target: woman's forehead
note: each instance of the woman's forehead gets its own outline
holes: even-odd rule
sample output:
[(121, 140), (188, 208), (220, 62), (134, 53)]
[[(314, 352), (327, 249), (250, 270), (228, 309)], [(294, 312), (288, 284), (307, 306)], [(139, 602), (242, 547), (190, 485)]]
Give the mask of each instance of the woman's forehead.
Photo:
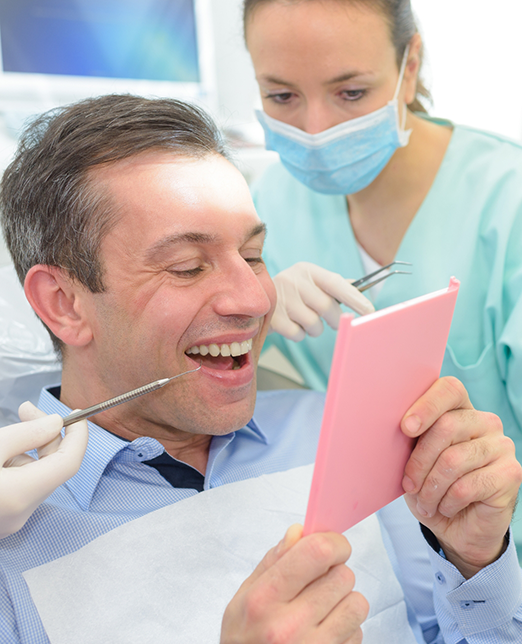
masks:
[(380, 64), (383, 57), (395, 59), (396, 54), (392, 41), (388, 22), (382, 13), (363, 5), (328, 0), (324, 2), (315, 1), (285, 4), (280, 2), (271, 2), (261, 5), (253, 14), (247, 25), (247, 43), (256, 69), (266, 61), (282, 61), (292, 58), (294, 65), (301, 61), (305, 64), (314, 59), (324, 67), (337, 58), (340, 62), (348, 58), (353, 59), (355, 64), (369, 67)]

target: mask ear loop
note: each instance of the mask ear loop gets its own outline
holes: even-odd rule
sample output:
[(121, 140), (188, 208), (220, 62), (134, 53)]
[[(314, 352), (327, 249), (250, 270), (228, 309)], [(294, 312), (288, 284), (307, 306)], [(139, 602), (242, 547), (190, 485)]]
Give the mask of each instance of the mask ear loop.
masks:
[[(397, 100), (404, 76), (405, 70), (406, 65), (410, 49), (409, 43), (406, 47), (401, 64), (398, 82), (393, 99), (393, 102)], [(401, 129), (404, 133), (405, 128), (407, 113), (407, 105), (404, 106)]]

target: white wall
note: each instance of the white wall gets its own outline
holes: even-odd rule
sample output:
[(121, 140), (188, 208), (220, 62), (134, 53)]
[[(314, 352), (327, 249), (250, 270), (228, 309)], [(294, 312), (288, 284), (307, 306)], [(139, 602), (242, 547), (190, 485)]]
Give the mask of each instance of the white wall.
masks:
[(522, 140), (522, 0), (412, 0), (412, 5), (417, 16), (427, 51), (428, 74), (434, 100), (433, 114), (449, 118), (459, 123), (470, 125)]
[(222, 126), (235, 126), (239, 124), (249, 123), (253, 122), (253, 104), (257, 97), (257, 87), (250, 59), (243, 40), (241, 10), (242, 2), (238, 0), (212, 0), (212, 17), (214, 29), (215, 63), (216, 67), (218, 99), (218, 112), (217, 117)]
[[(216, 110), (213, 110), (213, 116), (222, 127), (242, 130), (250, 132), (254, 128), (255, 136), (261, 141), (262, 135), (253, 116), (253, 106), (257, 92), (254, 76), (248, 54), (243, 43), (241, 21), (241, 2), (237, 0), (210, 0), (212, 26), (212, 38), (215, 50), (214, 60), (217, 90)], [(0, 175), (7, 166), (16, 148), (12, 118), (8, 120), (0, 114)], [(255, 151), (248, 150), (238, 159), (247, 178), (257, 175), (267, 163), (266, 155), (262, 155)], [(0, 267), (10, 261), (0, 233)], [(35, 111), (47, 109), (46, 105), (42, 107), (35, 106)], [(32, 112), (31, 106), (26, 106), (27, 115)]]

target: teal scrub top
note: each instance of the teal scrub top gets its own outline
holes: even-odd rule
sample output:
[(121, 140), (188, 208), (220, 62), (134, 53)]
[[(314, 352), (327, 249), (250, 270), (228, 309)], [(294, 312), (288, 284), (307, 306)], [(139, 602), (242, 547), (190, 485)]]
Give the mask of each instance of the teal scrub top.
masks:
[[(475, 408), (496, 413), (503, 421), (505, 432), (516, 443), (518, 459), (522, 460), (522, 235), (522, 145), (499, 136), (455, 125), (447, 151), (431, 188), (405, 235), (395, 259), (413, 263), (411, 276), (398, 275), (387, 279), (373, 304), (379, 309), (446, 287), (452, 275), (457, 277), (461, 283), (441, 375), (454, 375), (464, 383)], [(354, 280), (365, 274), (360, 254), (351, 226), (345, 197), (319, 194), (308, 189), (289, 174), (280, 163), (269, 167), (252, 191), (259, 217), (268, 225), (264, 258), (271, 276), (299, 261), (309, 261)], [(268, 336), (267, 345), (275, 344), (297, 369), (309, 387), (325, 391), (337, 333), (325, 325), (323, 335), (296, 343), (275, 334)], [(522, 545), (522, 511), (519, 512), (517, 541)]]

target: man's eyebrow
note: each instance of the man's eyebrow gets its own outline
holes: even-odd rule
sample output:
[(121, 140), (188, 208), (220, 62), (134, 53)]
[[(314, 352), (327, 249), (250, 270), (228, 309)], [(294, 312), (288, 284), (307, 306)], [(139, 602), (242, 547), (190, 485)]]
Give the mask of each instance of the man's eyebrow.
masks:
[[(184, 243), (195, 244), (213, 244), (219, 241), (219, 235), (196, 232), (187, 232), (166, 236), (158, 241), (146, 251), (146, 260), (152, 262), (159, 255), (163, 252), (167, 251), (173, 247)], [(254, 226), (245, 237), (245, 241), (262, 234), (266, 233), (266, 226), (263, 222)]]
[(195, 232), (186, 232), (188, 233), (175, 234), (164, 237), (153, 244), (146, 252), (146, 258), (148, 261), (152, 261), (163, 252), (167, 251), (173, 247), (184, 243), (201, 244), (210, 244), (216, 241), (216, 236), (208, 234)]
[(266, 234), (266, 230), (267, 230), (266, 224), (262, 223), (260, 223), (255, 226), (254, 227), (247, 236), (246, 239), (247, 240), (262, 234)]

